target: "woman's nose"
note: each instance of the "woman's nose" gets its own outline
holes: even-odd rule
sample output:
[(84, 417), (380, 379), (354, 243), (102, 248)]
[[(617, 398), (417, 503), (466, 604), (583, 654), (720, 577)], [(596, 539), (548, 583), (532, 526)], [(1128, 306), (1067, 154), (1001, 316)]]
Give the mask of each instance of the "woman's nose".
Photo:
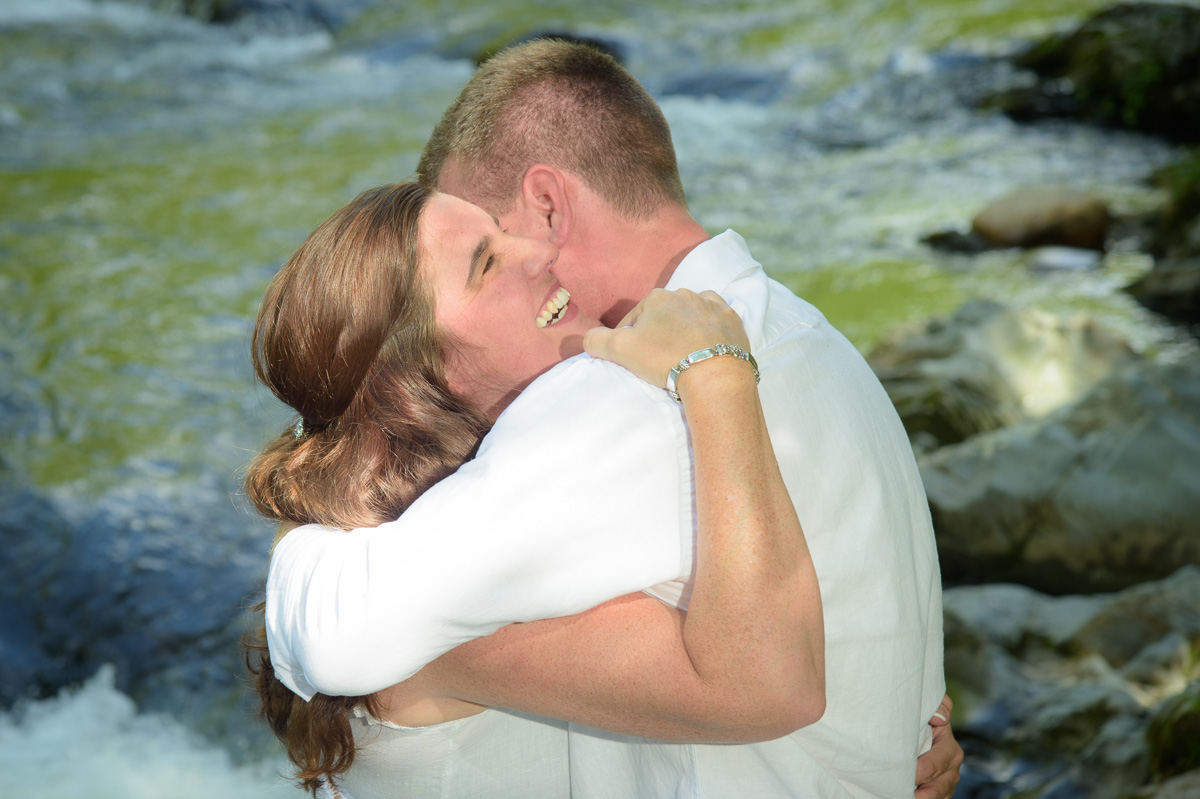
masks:
[(559, 253), (558, 248), (548, 241), (532, 238), (523, 238), (522, 243), (524, 250), (521, 260), (527, 277), (532, 280), (540, 277), (552, 268), (557, 260)]

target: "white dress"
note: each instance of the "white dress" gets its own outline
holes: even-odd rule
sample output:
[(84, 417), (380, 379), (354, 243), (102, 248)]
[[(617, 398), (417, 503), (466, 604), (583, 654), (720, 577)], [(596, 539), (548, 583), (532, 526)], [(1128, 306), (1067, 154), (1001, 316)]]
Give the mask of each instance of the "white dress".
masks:
[(570, 795), (566, 723), (492, 708), (465, 718), (419, 728), (408, 728), (375, 719), (361, 709), (356, 709), (351, 724), (358, 750), (353, 767), (331, 788), (327, 784), (321, 794), (330, 799), (401, 799), (408, 797), (431, 799), (567, 799)]

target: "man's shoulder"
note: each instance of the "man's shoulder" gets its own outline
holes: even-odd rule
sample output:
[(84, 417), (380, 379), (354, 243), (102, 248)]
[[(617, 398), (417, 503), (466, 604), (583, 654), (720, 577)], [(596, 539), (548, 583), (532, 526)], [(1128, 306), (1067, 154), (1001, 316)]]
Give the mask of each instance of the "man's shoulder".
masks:
[(751, 253), (746, 241), (731, 228), (701, 244), (680, 264), (668, 288), (683, 287), (695, 291), (712, 290), (721, 293), (741, 316), (752, 338), (759, 338), (759, 344), (766, 345), (793, 330), (809, 328), (815, 329), (829, 326), (826, 318), (814, 305), (799, 297), (789, 288), (769, 275)]
[(632, 402), (636, 408), (670, 407), (669, 399), (662, 389), (651, 386), (622, 367), (611, 362), (581, 354), (564, 360), (532, 381), (499, 417), (497, 424), (512, 417), (554, 412), (563, 407), (572, 409), (620, 401)]

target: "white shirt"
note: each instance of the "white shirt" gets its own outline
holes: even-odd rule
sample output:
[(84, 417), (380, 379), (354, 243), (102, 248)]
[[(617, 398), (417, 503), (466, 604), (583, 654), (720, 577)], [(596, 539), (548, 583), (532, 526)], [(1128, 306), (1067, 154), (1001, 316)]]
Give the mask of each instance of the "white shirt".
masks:
[[(572, 796), (911, 796), (916, 755), (929, 746), (928, 720), (943, 695), (940, 584), (928, 508), (907, 437), (883, 389), (857, 350), (812, 307), (766, 276), (731, 230), (695, 248), (679, 266), (667, 288), (718, 289), (742, 317), (763, 376), (760, 395), (776, 453), (812, 553), (823, 598), (826, 636), (827, 711), (820, 722), (774, 742), (733, 746), (662, 744), (569, 725)], [(679, 434), (650, 434), (640, 416), (657, 416), (674, 429), (680, 417), (660, 409), (662, 390), (615, 389), (629, 380), (611, 373), (600, 387), (594, 360), (574, 359), (541, 377), (505, 413), (531, 422), (510, 431), (544, 442), (523, 402), (530, 393), (543, 412), (565, 406), (602, 413), (558, 430), (571, 442), (556, 473), (512, 481), (499, 505), (487, 494), (472, 525), (456, 532), (442, 556), (453, 563), (462, 541), (494, 538), (507, 508), (528, 508), (586, 485), (601, 486), (608, 503), (654, 482), (655, 492), (621, 505), (616, 532), (647, 515), (659, 520), (638, 533), (638, 545), (605, 543), (602, 530), (581, 513), (522, 553), (539, 552), (538, 564), (508, 564), (526, 573), (550, 568), (571, 575), (571, 599), (598, 592), (595, 571), (608, 572), (602, 553), (618, 548), (622, 569), (648, 569), (641, 587), (690, 573), (691, 543), (678, 540), (691, 506), (690, 484), (677, 495), (657, 493), (659, 477), (648, 481), (642, 470), (684, 473)], [(366, 658), (371, 676), (380, 677), (378, 663), (407, 655), (406, 635), (379, 618), (380, 609), (420, 599), (391, 579), (366, 582), (368, 551), (373, 569), (387, 573), (397, 564), (434, 555), (429, 543), (441, 511), (422, 511), (424, 531), (391, 536), (386, 557), (375, 550), (371, 531), (338, 532), (310, 527), (291, 532), (276, 549), (268, 587), (268, 636), (277, 670), (331, 693), (364, 693), (396, 682), (355, 681), (356, 692), (338, 691)], [(492, 613), (483, 623), (450, 615), (437, 621), (448, 628), (439, 646), (423, 641), (416, 648), (427, 654), (450, 649), (471, 632), (501, 625)], [(455, 475), (421, 499), (446, 491), (442, 504), (455, 523), (467, 523), (461, 508), (485, 483), (443, 490)], [(511, 439), (503, 416), (476, 461), (532, 447), (529, 439)], [(556, 600), (536, 584), (523, 586), (522, 608), (540, 610)], [(355, 655), (325, 669), (329, 648), (352, 644)], [(465, 587), (450, 573), (436, 604)], [(626, 593), (631, 580), (614, 581), (609, 592), (591, 604)], [(611, 405), (611, 390), (623, 390), (630, 407)], [(346, 562), (353, 564), (354, 582), (338, 579)], [(595, 451), (575, 442), (585, 426)], [(546, 617), (582, 610), (569, 602)], [(602, 475), (593, 472), (592, 457), (602, 455)], [(577, 522), (583, 527), (581, 551), (575, 551)], [(594, 397), (572, 396), (585, 384)], [(272, 633), (285, 644), (278, 659)], [(674, 561), (664, 553), (672, 544), (679, 548)], [(657, 515), (666, 510), (680, 515), (664, 521)], [(501, 579), (483, 590), (504, 589)], [(411, 509), (398, 523), (413, 522)]]
[[(290, 531), (274, 548), (267, 584), (265, 625), (272, 664), (280, 681), (306, 700), (318, 690), (329, 695), (363, 696), (406, 679), (432, 660), (463, 642), (491, 634), (506, 624), (576, 614), (617, 596), (666, 582), (654, 593), (665, 601), (677, 600), (691, 571), (694, 540), (690, 455), (681, 410), (662, 390), (650, 386), (614, 364), (580, 356), (561, 363), (535, 381), (502, 413), (473, 460), (423, 494), (397, 521), (347, 532), (311, 524)], [(632, 469), (619, 440), (636, 440), (651, 456)]]
[[(717, 289), (741, 316), (762, 374), (759, 392), (774, 449), (813, 557), (822, 596), (826, 641), (827, 710), (819, 722), (776, 741), (745, 745), (673, 745), (588, 730), (576, 724), (570, 727), (572, 796), (593, 798), (643, 795), (717, 797), (912, 797), (916, 756), (930, 746), (931, 728), (926, 725), (944, 694), (940, 576), (926, 498), (907, 436), (884, 389), (859, 353), (817, 310), (765, 275), (737, 234), (728, 232), (694, 249), (679, 266), (666, 288)], [(651, 793), (638, 793), (654, 775), (664, 775)]]

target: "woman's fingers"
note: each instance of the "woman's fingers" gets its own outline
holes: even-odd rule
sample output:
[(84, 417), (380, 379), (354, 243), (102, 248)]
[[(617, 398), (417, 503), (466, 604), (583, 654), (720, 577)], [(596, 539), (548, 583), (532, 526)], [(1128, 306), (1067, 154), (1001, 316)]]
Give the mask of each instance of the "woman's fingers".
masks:
[(628, 313), (618, 328), (613, 330), (598, 328), (589, 331), (584, 338), (584, 348), (590, 355), (618, 363), (652, 384), (663, 385), (668, 372), (680, 359), (693, 352), (720, 344), (729, 344), (748, 349), (749, 344), (740, 319), (717, 293), (709, 291), (698, 294), (687, 290), (671, 291), (656, 289)]
[(621, 328), (614, 330), (602, 326), (589, 329), (585, 334), (583, 340), (584, 349), (591, 357), (607, 360), (615, 360), (613, 349), (613, 338)]

